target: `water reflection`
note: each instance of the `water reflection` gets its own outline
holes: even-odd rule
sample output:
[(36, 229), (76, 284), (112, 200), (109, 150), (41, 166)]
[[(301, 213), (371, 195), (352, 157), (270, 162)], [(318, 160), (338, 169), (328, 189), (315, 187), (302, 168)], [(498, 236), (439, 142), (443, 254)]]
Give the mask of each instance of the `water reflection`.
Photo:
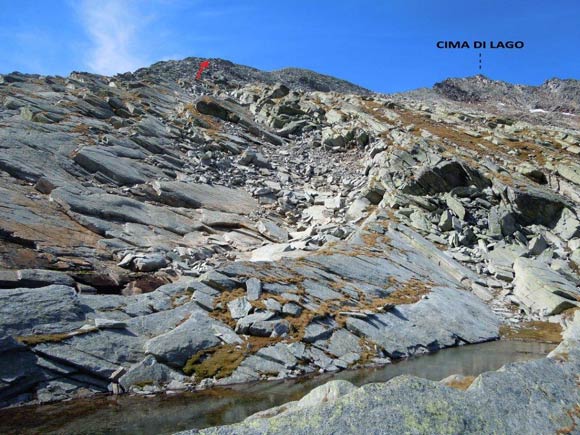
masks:
[(296, 380), (266, 382), (171, 396), (164, 395), (148, 398), (124, 396), (82, 400), (36, 407), (30, 407), (0, 411), (0, 433), (30, 434), (34, 433), (53, 434), (169, 434), (182, 430), (235, 423), (254, 413), (293, 400), (298, 400), (313, 388), (332, 379), (343, 379), (359, 385), (375, 382), (384, 382), (398, 375), (409, 374), (435, 380), (440, 380), (452, 374), (477, 375), (483, 372), (497, 369), (506, 363), (541, 358), (555, 346), (550, 344), (500, 341), (450, 349), (426, 356), (378, 368), (347, 371)]

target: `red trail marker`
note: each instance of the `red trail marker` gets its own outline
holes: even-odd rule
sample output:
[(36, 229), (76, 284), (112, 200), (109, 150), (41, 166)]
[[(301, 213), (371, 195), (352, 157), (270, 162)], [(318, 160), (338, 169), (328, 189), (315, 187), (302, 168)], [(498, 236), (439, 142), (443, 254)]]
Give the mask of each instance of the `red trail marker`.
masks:
[(210, 64), (209, 61), (205, 60), (200, 63), (199, 69), (196, 76), (196, 80), (200, 80), (201, 78), (202, 72), (209, 67)]

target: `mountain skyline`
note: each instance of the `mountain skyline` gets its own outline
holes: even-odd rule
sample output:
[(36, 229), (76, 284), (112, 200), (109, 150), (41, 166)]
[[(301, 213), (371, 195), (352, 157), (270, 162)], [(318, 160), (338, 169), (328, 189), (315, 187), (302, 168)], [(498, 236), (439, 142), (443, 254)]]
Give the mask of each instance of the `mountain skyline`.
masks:
[[(220, 58), (270, 71), (288, 67), (300, 67), (342, 78), (378, 92), (398, 92), (432, 85), (449, 77), (464, 77), (481, 73), (498, 80), (537, 86), (550, 77), (580, 78), (580, 65), (569, 49), (580, 45), (580, 30), (564, 24), (580, 14), (578, 3), (567, 0), (557, 0), (537, 14), (538, 2), (515, 1), (507, 5), (496, 0), (468, 6), (453, 0), (426, 5), (419, 1), (382, 3), (373, 1), (353, 2), (298, 2), (270, 4), (260, 0), (253, 0), (234, 5), (221, 1), (152, 0), (148, 1), (127, 0), (38, 2), (26, 0), (4, 5), (0, 21), (0, 35), (5, 42), (0, 49), (0, 73), (18, 71), (51, 75), (66, 75), (71, 71), (85, 71), (109, 75), (139, 69), (160, 60), (178, 59), (190, 56)], [(461, 41), (466, 40), (525, 41), (524, 49), (484, 50), (438, 49), (436, 45), (439, 40)], [(482, 70), (478, 65), (478, 54), (482, 52)]]

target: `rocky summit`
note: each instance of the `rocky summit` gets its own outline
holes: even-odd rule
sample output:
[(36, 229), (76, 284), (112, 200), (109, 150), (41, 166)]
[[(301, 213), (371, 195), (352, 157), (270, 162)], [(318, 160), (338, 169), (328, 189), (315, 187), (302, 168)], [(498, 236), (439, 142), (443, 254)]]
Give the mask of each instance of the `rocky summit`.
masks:
[[(172, 392), (377, 365), (446, 348), (561, 327), (570, 335), (556, 357), (518, 365), (479, 378), (465, 393), (417, 378), (399, 378), (387, 384), (358, 388), (341, 383), (328, 385), (301, 404), (252, 419), (235, 428), (216, 429), (216, 433), (310, 433), (323, 420), (326, 433), (372, 433), (378, 421), (419, 434), (428, 421), (453, 433), (510, 433), (519, 424), (528, 433), (560, 430), (578, 422), (578, 343), (571, 320), (580, 303), (580, 81), (553, 79), (538, 87), (511, 85), (481, 76), (447, 80), (431, 88), (387, 96), (335, 78), (295, 68), (266, 72), (215, 58), (196, 81), (200, 58), (187, 58), (111, 77), (76, 72), (67, 77), (13, 74), (0, 75), (0, 406), (49, 402), (99, 394)], [(546, 421), (527, 420), (516, 410), (531, 404)], [(499, 409), (506, 418), (497, 423)]]

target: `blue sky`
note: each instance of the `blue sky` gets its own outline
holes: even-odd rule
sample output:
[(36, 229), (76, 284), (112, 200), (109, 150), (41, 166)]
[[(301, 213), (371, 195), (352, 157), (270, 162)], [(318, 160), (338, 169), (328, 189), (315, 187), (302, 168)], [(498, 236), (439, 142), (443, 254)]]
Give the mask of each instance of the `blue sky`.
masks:
[(523, 40), (527, 46), (522, 50), (483, 50), (483, 73), (494, 79), (527, 84), (539, 84), (551, 77), (580, 78), (580, 0), (574, 0), (438, 0), (284, 0), (0, 0), (0, 73), (19, 71), (33, 73), (66, 75), (75, 70), (110, 74), (132, 70), (162, 60), (194, 56), (212, 58), (217, 57), (267, 70), (291, 66), (307, 68), (349, 80), (377, 91), (392, 92), (427, 86), (448, 77), (461, 77), (478, 73), (478, 50), (440, 50), (435, 47), (437, 40)]

